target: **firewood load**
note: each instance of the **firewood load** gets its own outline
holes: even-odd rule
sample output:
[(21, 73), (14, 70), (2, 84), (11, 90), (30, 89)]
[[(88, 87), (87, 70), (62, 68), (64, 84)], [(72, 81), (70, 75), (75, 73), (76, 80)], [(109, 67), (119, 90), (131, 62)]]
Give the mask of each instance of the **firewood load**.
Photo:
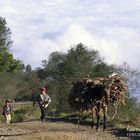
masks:
[(124, 97), (127, 95), (124, 95), (128, 92), (128, 88), (125, 82), (125, 78), (116, 73), (114, 73), (112, 74), (107, 77), (104, 78), (100, 77), (102, 78), (86, 79), (86, 85), (89, 85), (93, 87), (93, 88), (97, 86), (103, 86), (101, 85), (105, 86), (106, 93), (107, 91), (108, 93), (108, 100), (111, 102), (122, 102), (124, 105)]
[(122, 102), (124, 105), (124, 98), (126, 93), (128, 89), (128, 88), (123, 77), (116, 73), (114, 73), (104, 78), (93, 78), (95, 79), (84, 78), (74, 83), (73, 84), (71, 91), (69, 95), (69, 100), (70, 106), (76, 109), (83, 107), (86, 109), (91, 103), (87, 102), (90, 100), (85, 99), (89, 97), (88, 94), (88, 92), (86, 92), (89, 88), (93, 88), (93, 89), (100, 86), (104, 86), (106, 91), (108, 95), (108, 101), (113, 103), (116, 102)]
[(110, 94), (110, 101), (113, 102), (117, 101), (118, 102), (122, 102), (124, 105), (124, 99), (126, 95), (124, 95), (128, 92), (128, 88), (125, 82), (125, 78), (117, 74), (118, 75), (115, 75), (111, 77), (108, 78), (108, 82), (106, 83), (106, 87), (108, 87)]
[(87, 105), (85, 97), (85, 92), (88, 87), (87, 84), (87, 80), (90, 80), (86, 78), (85, 78), (83, 79), (82, 79), (73, 83), (69, 96), (68, 101), (70, 105), (70, 107), (77, 109), (85, 108), (86, 111)]

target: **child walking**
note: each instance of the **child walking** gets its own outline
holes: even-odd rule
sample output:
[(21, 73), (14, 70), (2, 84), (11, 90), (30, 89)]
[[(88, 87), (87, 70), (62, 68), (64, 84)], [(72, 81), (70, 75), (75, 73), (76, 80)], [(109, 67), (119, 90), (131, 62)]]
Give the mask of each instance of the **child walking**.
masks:
[(6, 100), (5, 103), (5, 105), (3, 107), (3, 114), (5, 118), (5, 121), (8, 125), (10, 123), (11, 119), (11, 109), (10, 100)]

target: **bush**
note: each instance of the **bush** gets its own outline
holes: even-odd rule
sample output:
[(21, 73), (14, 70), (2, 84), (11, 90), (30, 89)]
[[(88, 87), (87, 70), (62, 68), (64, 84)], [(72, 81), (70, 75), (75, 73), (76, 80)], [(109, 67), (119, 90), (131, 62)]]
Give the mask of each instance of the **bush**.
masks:
[(140, 112), (140, 108), (139, 108), (135, 98), (130, 98), (126, 100), (125, 105), (126, 106), (121, 105), (119, 108), (117, 117), (121, 119), (121, 117), (123, 121), (124, 120), (130, 121), (134, 119), (138, 116)]
[(21, 122), (27, 120), (38, 118), (40, 114), (39, 108), (30, 106), (25, 106), (21, 108), (17, 110), (16, 110), (11, 113), (12, 117), (12, 122)]
[(127, 125), (129, 124), (130, 125), (138, 125), (140, 122), (134, 123), (134, 120), (138, 120), (138, 117), (140, 117), (139, 115), (140, 113), (140, 109), (139, 105), (140, 106), (137, 102), (135, 98), (127, 98), (125, 102), (125, 106), (121, 104), (122, 105), (119, 105), (117, 112), (117, 114), (114, 120), (112, 122), (111, 118), (112, 116), (110, 114), (113, 114), (114, 112), (114, 107), (110, 108), (109, 113), (109, 121), (111, 121), (111, 123), (115, 125), (115, 124), (124, 123)]
[(0, 122), (4, 122), (4, 120), (5, 120), (3, 115), (1, 113), (0, 116)]

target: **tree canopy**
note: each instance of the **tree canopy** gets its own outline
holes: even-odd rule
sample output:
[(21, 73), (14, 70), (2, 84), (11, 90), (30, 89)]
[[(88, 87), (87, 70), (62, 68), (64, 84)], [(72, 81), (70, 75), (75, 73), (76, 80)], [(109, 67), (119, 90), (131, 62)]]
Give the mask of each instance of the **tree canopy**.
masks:
[(13, 55), (10, 51), (10, 47), (12, 46), (11, 33), (10, 29), (7, 26), (6, 20), (4, 18), (0, 17), (0, 73), (4, 72), (8, 72), (16, 70), (16, 69), (20, 68), (20, 63), (22, 63), (18, 60), (14, 59)]
[[(48, 61), (43, 60), (42, 66), (45, 66), (41, 69), (37, 71), (39, 78), (44, 80), (46, 81), (46, 85), (49, 89), (51, 95), (54, 101), (53, 103), (56, 108), (57, 111), (66, 110), (68, 111), (70, 109), (68, 103), (68, 96), (70, 91), (71, 83), (75, 81), (80, 79), (84, 77), (88, 77), (93, 78), (99, 76), (106, 76), (111, 72), (113, 71), (113, 67), (110, 66), (106, 64), (99, 54), (99, 52), (93, 49), (94, 50), (89, 50), (84, 44), (80, 43), (80, 44), (75, 45), (66, 53), (57, 52), (53, 52), (50, 56)], [(42, 71), (43, 73), (44, 76), (42, 76)]]

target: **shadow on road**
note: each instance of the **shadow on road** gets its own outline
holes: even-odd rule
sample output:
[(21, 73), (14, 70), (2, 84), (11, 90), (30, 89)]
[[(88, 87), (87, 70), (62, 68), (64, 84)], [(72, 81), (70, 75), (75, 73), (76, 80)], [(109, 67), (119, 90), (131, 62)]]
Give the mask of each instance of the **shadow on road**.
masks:
[[(65, 117), (48, 117), (46, 118), (46, 122), (42, 124), (44, 125), (46, 123), (47, 125), (47, 122), (57, 122), (55, 123), (59, 122), (68, 123), (76, 124), (77, 126), (76, 130), (74, 131), (88, 131), (88, 130), (92, 133), (93, 130), (93, 133), (96, 133), (95, 131), (96, 123), (94, 123), (94, 128), (92, 131), (92, 127), (90, 130), (91, 125), (91, 121), (86, 121), (81, 124), (80, 123), (80, 127), (78, 130), (77, 117), (73, 116), (67, 116)], [(97, 133), (101, 133), (101, 135), (104, 135), (106, 133), (110, 133), (110, 134), (115, 136), (116, 137), (120, 138), (121, 137), (126, 137), (127, 140), (127, 138), (130, 140), (139, 140), (140, 138), (140, 137), (129, 137), (127, 136), (127, 132), (126, 129), (122, 129), (114, 127), (111, 123), (108, 123), (108, 127), (106, 131), (104, 133), (103, 130), (103, 124), (101, 123), (100, 129)], [(25, 121), (23, 122), (19, 122), (22, 123), (27, 122), (40, 121), (40, 119), (32, 119), (30, 120)], [(19, 135), (14, 135), (16, 136), (23, 135), (25, 134), (17, 134)], [(4, 136), (8, 136), (10, 135), (6, 135)], [(1, 134), (0, 136), (2, 136)]]
[[(101, 127), (99, 132), (97, 133), (101, 132), (99, 133), (106, 133), (106, 132), (112, 134), (110, 135), (114, 135), (116, 137), (120, 137), (118, 138), (122, 137), (126, 137), (131, 140), (140, 140), (136, 138), (138, 137), (133, 138), (135, 137), (129, 137), (128, 138), (126, 129), (122, 129), (114, 127), (113, 126), (111, 123), (108, 123), (108, 127), (106, 131), (104, 132), (103, 131), (102, 126), (103, 128), (103, 124), (101, 122)], [(73, 117), (65, 117), (61, 118), (57, 117), (47, 117), (47, 121), (56, 122), (61, 122), (70, 123), (77, 124), (77, 127), (78, 129), (77, 118)], [(84, 126), (90, 128), (91, 126), (91, 122), (87, 121), (89, 122), (85, 121), (84, 123), (80, 124), (80, 126)], [(96, 123), (94, 123), (94, 125), (93, 132), (94, 132), (96, 133), (94, 128), (96, 127)], [(92, 128), (91, 129), (92, 131)]]

